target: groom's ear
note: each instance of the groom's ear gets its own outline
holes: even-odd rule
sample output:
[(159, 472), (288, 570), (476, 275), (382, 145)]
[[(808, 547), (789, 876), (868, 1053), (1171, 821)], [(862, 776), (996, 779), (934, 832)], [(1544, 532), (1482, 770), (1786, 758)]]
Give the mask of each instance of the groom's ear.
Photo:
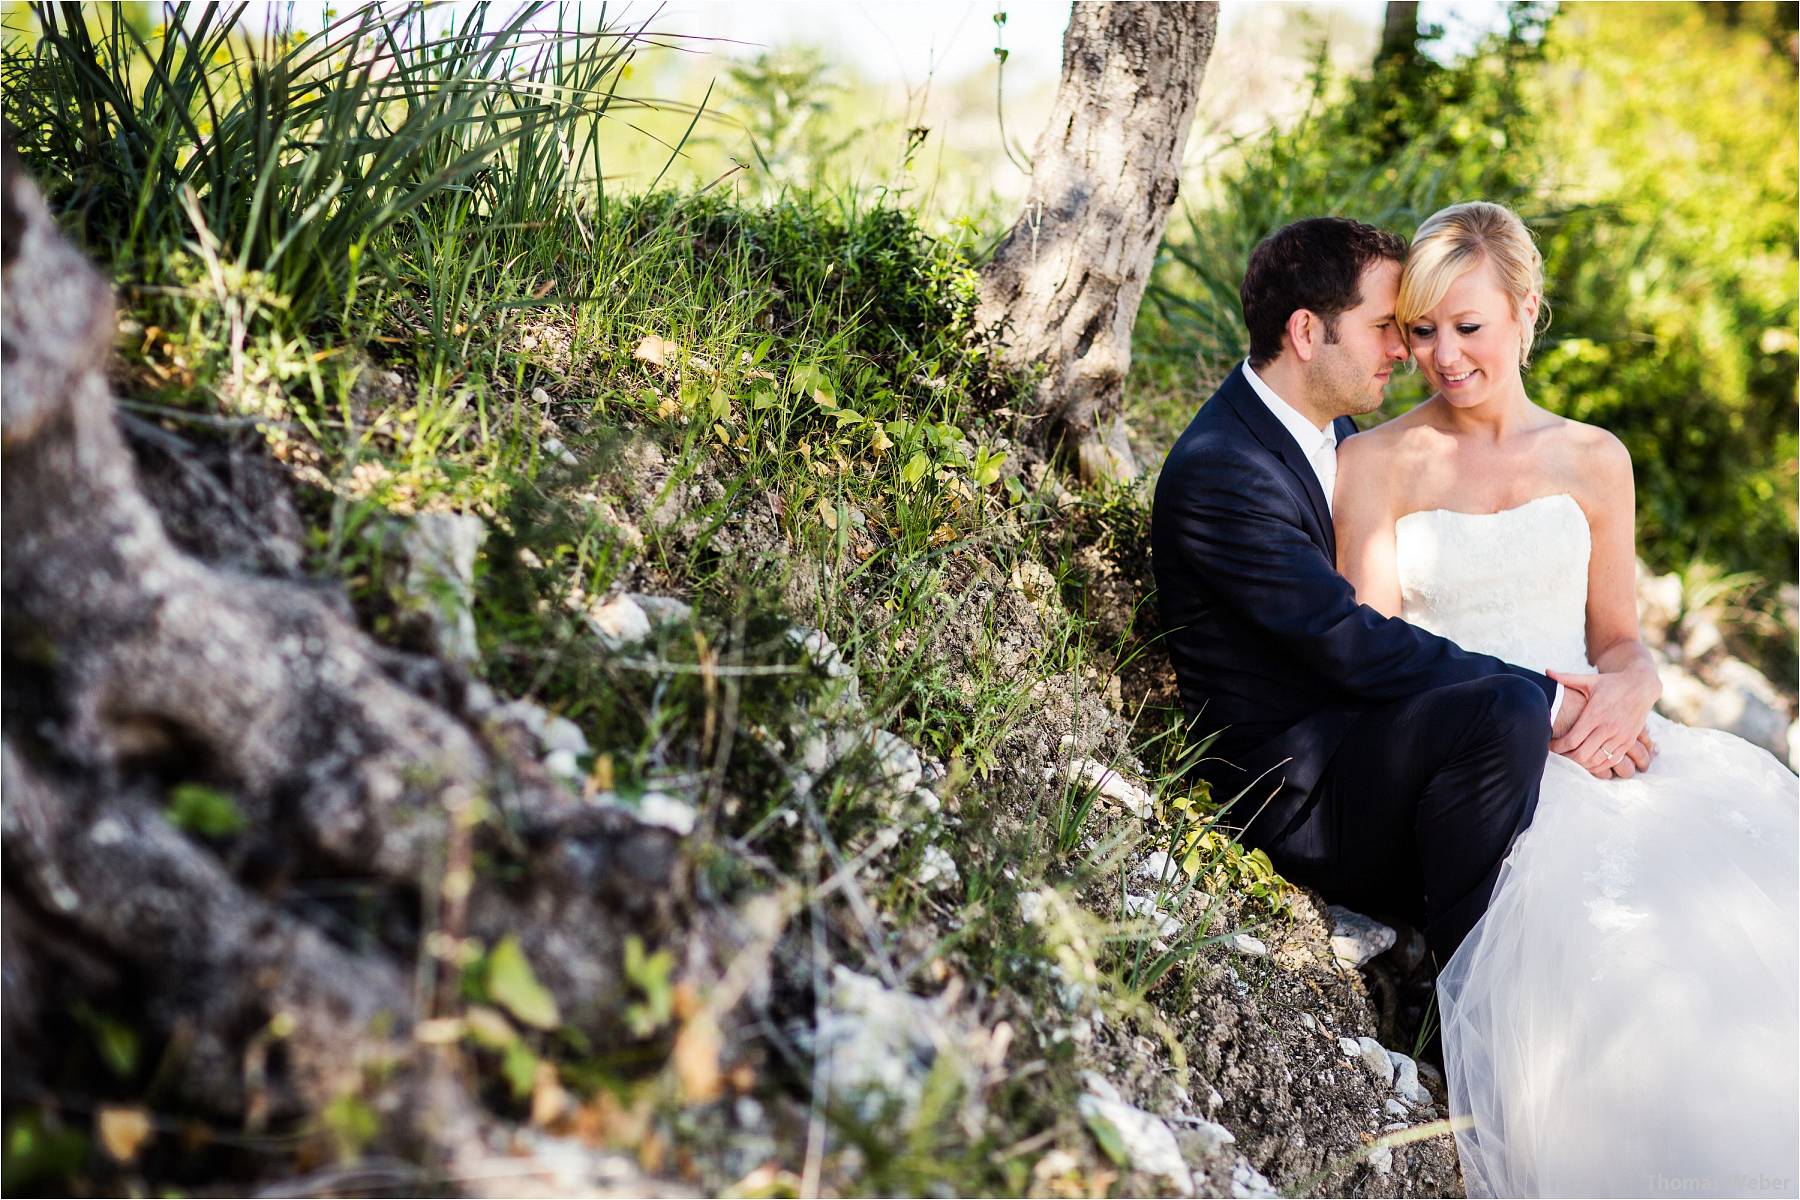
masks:
[(1296, 309), (1289, 315), (1285, 328), (1286, 338), (1301, 362), (1310, 362), (1323, 340), (1324, 326), (1318, 315), (1307, 309)]

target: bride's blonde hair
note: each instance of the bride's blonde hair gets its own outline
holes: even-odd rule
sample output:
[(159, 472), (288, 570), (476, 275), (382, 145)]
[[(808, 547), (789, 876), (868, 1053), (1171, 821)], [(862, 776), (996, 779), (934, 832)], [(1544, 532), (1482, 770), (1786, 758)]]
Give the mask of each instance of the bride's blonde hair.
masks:
[(1485, 260), (1493, 265), (1498, 284), (1511, 300), (1522, 334), (1520, 366), (1527, 364), (1535, 333), (1534, 322), (1526, 320), (1525, 306), (1528, 296), (1539, 297), (1536, 325), (1547, 326), (1549, 314), (1543, 295), (1543, 263), (1531, 234), (1519, 217), (1504, 206), (1482, 200), (1452, 205), (1430, 216), (1418, 229), (1405, 262), (1395, 310), (1403, 335), (1419, 318), (1440, 303), (1453, 282)]

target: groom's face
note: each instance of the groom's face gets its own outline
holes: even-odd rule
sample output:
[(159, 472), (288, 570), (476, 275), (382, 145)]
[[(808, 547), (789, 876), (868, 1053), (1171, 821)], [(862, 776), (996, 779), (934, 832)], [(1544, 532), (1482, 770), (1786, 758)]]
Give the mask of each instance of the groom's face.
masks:
[(1385, 388), (1396, 366), (1405, 361), (1407, 353), (1393, 315), (1402, 265), (1383, 258), (1364, 270), (1360, 280), (1361, 303), (1338, 315), (1336, 341), (1320, 344), (1309, 366), (1309, 384), (1316, 406), (1336, 416), (1368, 413), (1380, 407)]

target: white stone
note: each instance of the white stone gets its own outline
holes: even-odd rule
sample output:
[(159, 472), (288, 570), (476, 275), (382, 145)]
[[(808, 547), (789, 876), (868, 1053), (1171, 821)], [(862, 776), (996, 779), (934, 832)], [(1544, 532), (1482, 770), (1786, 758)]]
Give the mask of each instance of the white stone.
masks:
[(1384, 1111), (1388, 1114), (1404, 1118), (1409, 1115), (1409, 1108), (1400, 1100), (1389, 1098), (1384, 1103)]
[(697, 820), (697, 813), (693, 806), (681, 800), (658, 791), (649, 791), (641, 797), (633, 810), (641, 822), (670, 830), (683, 838), (691, 833)]
[(1359, 1037), (1357, 1039), (1360, 1060), (1367, 1071), (1384, 1087), (1391, 1087), (1394, 1082), (1395, 1066), (1387, 1051), (1376, 1039), (1368, 1037)]
[(1265, 1200), (1281, 1195), (1263, 1175), (1244, 1158), (1240, 1156), (1233, 1169), (1231, 1181), (1231, 1195), (1238, 1200)]
[(1226, 943), (1233, 951), (1251, 957), (1266, 957), (1269, 953), (1267, 946), (1259, 939), (1246, 933), (1236, 933), (1227, 938)]
[(1299, 1016), (1299, 1022), (1309, 1033), (1317, 1033), (1319, 1028), (1316, 1019), (1308, 1012), (1302, 1012)]
[(472, 610), (474, 564), (487, 530), (484, 521), (471, 514), (423, 513), (413, 518), (402, 536), (402, 551), (407, 564), (402, 588), (416, 606), (424, 609), (430, 617), (429, 635), (434, 650), (444, 658), (469, 666), (478, 661), (479, 653)]
[(1724, 645), (1723, 634), (1716, 622), (1706, 615), (1698, 614), (1688, 618), (1683, 624), (1680, 652), (1683, 658), (1690, 663), (1697, 662)]
[(1069, 765), (1069, 776), (1080, 786), (1096, 789), (1100, 797), (1119, 805), (1140, 819), (1148, 819), (1154, 815), (1154, 799), (1145, 788), (1096, 760), (1076, 757)]
[(650, 623), (655, 626), (684, 623), (692, 618), (692, 606), (679, 598), (638, 593), (629, 593), (629, 597), (645, 614)]
[(1189, 1117), (1183, 1124), (1210, 1155), (1221, 1154), (1227, 1146), (1235, 1145), (1237, 1140), (1230, 1130), (1220, 1124), (1207, 1120)]
[(956, 863), (947, 850), (940, 846), (933, 844), (925, 847), (915, 876), (916, 883), (928, 887), (941, 880), (953, 886), (960, 883), (960, 876)]
[(1042, 891), (1035, 891), (1018, 894), (1018, 903), (1021, 917), (1027, 924), (1036, 925), (1042, 922), (1049, 901)]
[(569, 783), (583, 778), (578, 759), (591, 751), (581, 728), (568, 718), (552, 713), (536, 702), (521, 698), (492, 707), (487, 719), (503, 722), (513, 722), (524, 727), (536, 742), (542, 755), (541, 763), (550, 774)]
[[(1192, 1196), (1194, 1192), (1193, 1178), (1184, 1160), (1175, 1136), (1166, 1123), (1154, 1115), (1123, 1102), (1116, 1089), (1093, 1073), (1083, 1073), (1089, 1089), (1077, 1098), (1077, 1109), (1088, 1122), (1104, 1121), (1117, 1133), (1131, 1167), (1147, 1175), (1166, 1181), (1171, 1191), (1180, 1196)], [(1096, 1080), (1105, 1087), (1095, 1087)]]
[(1356, 1039), (1345, 1036), (1340, 1036), (1337, 1041), (1341, 1052), (1348, 1057), (1357, 1058), (1361, 1056), (1361, 1048)]
[(564, 466), (574, 467), (579, 465), (579, 460), (558, 438), (550, 437), (544, 439), (542, 446), (546, 455)]
[(1392, 1172), (1392, 1149), (1384, 1145), (1377, 1145), (1369, 1152), (1367, 1161), (1378, 1175), (1386, 1176)]
[(1208, 1114), (1217, 1111), (1224, 1103), (1223, 1097), (1216, 1089), (1209, 1086), (1207, 1096), (1206, 1107)]
[(1135, 867), (1132, 873), (1134, 878), (1156, 883), (1173, 883), (1181, 880), (1181, 875), (1175, 864), (1176, 860), (1165, 851), (1158, 850), (1150, 853)]
[(1129, 915), (1152, 923), (1158, 934), (1163, 937), (1172, 937), (1180, 933), (1182, 926), (1179, 920), (1161, 910), (1154, 897), (1136, 895), (1127, 893), (1124, 899), (1124, 908)]
[(871, 743), (877, 776), (899, 795), (909, 795), (920, 785), (922, 778), (922, 766), (916, 750), (902, 738), (886, 730), (876, 729), (871, 733)]
[(1682, 588), (1679, 575), (1671, 573), (1660, 576), (1653, 575), (1643, 560), (1637, 562), (1637, 593), (1639, 613), (1647, 634), (1657, 640), (1663, 639), (1680, 614), (1682, 603)]
[(1714, 694), (1715, 700), (1703, 710), (1699, 723), (1733, 733), (1780, 756), (1788, 752), (1788, 720), (1779, 691), (1759, 670), (1739, 660), (1728, 658), (1719, 664), (1715, 672), (1719, 685)]
[(1410, 1057), (1395, 1051), (1386, 1051), (1394, 1071), (1394, 1089), (1406, 1100), (1415, 1104), (1427, 1104), (1431, 1102), (1430, 1094), (1421, 1083), (1417, 1063)]
[(641, 606), (627, 594), (618, 594), (589, 609), (587, 614), (590, 624), (600, 639), (608, 648), (617, 650), (640, 643), (650, 635), (652, 628), (648, 617)]
[(1392, 928), (1371, 918), (1339, 905), (1330, 905), (1326, 911), (1332, 927), (1331, 948), (1335, 957), (1346, 966), (1356, 968), (1393, 946), (1397, 935)]
[(834, 966), (829, 1008), (815, 1031), (814, 1053), (828, 1071), (833, 1095), (852, 1101), (863, 1120), (879, 1120), (891, 1101), (899, 1101), (902, 1125), (909, 1123), (920, 1102), (925, 1082), (937, 1061), (946, 1054), (968, 1089), (987, 1050), (983, 1032), (962, 1028), (947, 1008), (944, 998), (932, 1000), (891, 989), (879, 981), (839, 965)]

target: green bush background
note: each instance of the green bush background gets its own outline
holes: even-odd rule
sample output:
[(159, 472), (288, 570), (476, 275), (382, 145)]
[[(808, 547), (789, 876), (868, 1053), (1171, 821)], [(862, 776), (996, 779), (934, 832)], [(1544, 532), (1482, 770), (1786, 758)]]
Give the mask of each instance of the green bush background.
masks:
[[(1313, 104), (1304, 120), (1250, 142), (1173, 224), (1136, 339), (1138, 404), (1158, 438), (1185, 422), (1195, 396), (1244, 352), (1235, 288), (1250, 247), (1284, 221), (1319, 212), (1350, 215), (1408, 234), (1438, 206), (1476, 197), (1508, 203), (1522, 213), (1541, 241), (1553, 318), (1526, 379), (1533, 398), (1555, 412), (1606, 427), (1625, 440), (1636, 464), (1640, 552), (1654, 568), (1752, 572), (1764, 582), (1794, 579), (1796, 558), (1796, 86), (1789, 6), (1571, 5), (1515, 8), (1510, 28), (1455, 64), (1392, 62), (1348, 80), (1320, 65), (1313, 73)], [(1424, 397), (1417, 376), (1398, 380), (1382, 416), (1396, 415)]]

